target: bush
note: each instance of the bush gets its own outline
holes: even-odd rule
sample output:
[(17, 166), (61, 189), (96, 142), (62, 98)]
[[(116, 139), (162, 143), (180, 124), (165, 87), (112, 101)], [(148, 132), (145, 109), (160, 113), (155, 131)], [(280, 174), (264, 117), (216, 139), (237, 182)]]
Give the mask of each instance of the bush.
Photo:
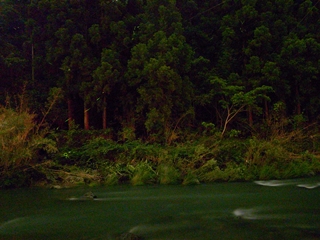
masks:
[(218, 165), (216, 160), (212, 159), (213, 160), (210, 160), (196, 171), (199, 177), (199, 180), (203, 182), (225, 181), (233, 181), (244, 180), (246, 173), (246, 168), (244, 164), (239, 165), (233, 162), (230, 162), (226, 163), (226, 167), (222, 170)]
[(47, 159), (53, 154), (57, 152), (56, 143), (54, 140), (45, 137), (48, 132), (45, 128), (41, 130), (41, 126), (35, 122), (35, 115), (27, 112), (28, 111), (16, 111), (12, 109), (8, 109), (0, 106), (0, 171), (1, 175), (0, 180), (0, 187), (8, 188), (29, 186), (34, 181), (41, 180), (46, 178), (44, 173), (35, 169), (34, 166)]
[(287, 161), (290, 155), (288, 151), (278, 143), (270, 141), (260, 140), (259, 140), (255, 138), (249, 140), (249, 146), (246, 153), (245, 154), (245, 159), (246, 163), (250, 164), (263, 165), (271, 164), (275, 162), (282, 162)]
[(262, 166), (261, 166), (259, 175), (259, 179), (264, 180), (274, 179), (278, 179), (280, 178), (280, 174), (278, 169), (275, 164), (269, 164), (271, 165), (266, 164)]
[(247, 167), (243, 164), (237, 164), (233, 162), (229, 162), (226, 164), (226, 168), (224, 170), (225, 175), (228, 176), (228, 181), (241, 181), (246, 180), (247, 174)]
[(46, 131), (39, 132), (39, 128), (34, 121), (35, 115), (25, 112), (17, 112), (11, 109), (0, 108), (0, 140), (1, 144), (0, 149), (0, 168), (4, 170), (18, 168), (35, 163), (38, 159), (40, 151), (44, 154), (51, 154), (57, 152), (57, 149), (54, 141), (45, 137)]
[(81, 155), (80, 160), (82, 165), (93, 168), (96, 168), (99, 163), (106, 161), (114, 161), (117, 154), (123, 150), (121, 145), (120, 145), (113, 141), (109, 139), (106, 139), (102, 137), (96, 137), (98, 138), (91, 139), (86, 142), (80, 149)]
[(3, 188), (11, 188), (24, 187), (28, 187), (31, 183), (31, 181), (30, 177), (27, 172), (23, 171), (23, 169), (16, 169), (13, 171), (5, 171), (1, 174), (0, 181), (0, 187)]
[(148, 162), (146, 161), (144, 161), (139, 163), (135, 166), (131, 166), (132, 170), (131, 184), (135, 186), (138, 185), (142, 185), (154, 183), (156, 182), (156, 173), (153, 169), (152, 165)]
[(189, 171), (184, 177), (182, 184), (185, 185), (196, 185), (200, 184), (200, 182), (196, 175), (196, 174), (191, 171)]
[(233, 162), (238, 164), (243, 163), (244, 156), (246, 151), (247, 151), (247, 141), (242, 139), (225, 139), (219, 143), (215, 150), (217, 152), (214, 154), (217, 161), (220, 167), (225, 167), (226, 163)]
[(172, 164), (168, 163), (162, 163), (164, 164), (160, 164), (157, 168), (157, 171), (160, 184), (175, 184), (179, 182), (180, 178), (180, 174), (179, 172)]
[(288, 164), (281, 175), (282, 178), (295, 178), (302, 177), (310, 175), (311, 171), (311, 164), (307, 162), (297, 159), (297, 160), (292, 161), (289, 163)]

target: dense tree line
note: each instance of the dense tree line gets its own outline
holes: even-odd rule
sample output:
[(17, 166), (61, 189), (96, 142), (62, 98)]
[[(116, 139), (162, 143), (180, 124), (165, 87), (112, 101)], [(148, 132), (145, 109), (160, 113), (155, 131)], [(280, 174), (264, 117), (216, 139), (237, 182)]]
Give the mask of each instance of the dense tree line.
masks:
[(318, 121), (320, 110), (319, 85), (320, 53), (320, 5), (318, 0), (268, 0), (262, 1), (250, 0), (95, 0), (2, 0), (0, 4), (0, 104), (7, 106), (13, 105), (15, 95), (24, 90), (28, 100), (29, 107), (40, 116), (51, 98), (60, 100), (51, 110), (47, 118), (53, 126), (66, 129), (76, 124), (86, 129), (109, 129), (127, 139), (139, 137), (170, 142), (178, 137), (181, 132), (198, 128), (205, 124), (212, 123), (224, 133), (230, 127), (248, 132), (264, 128), (280, 119), (292, 119), (298, 122), (312, 123)]

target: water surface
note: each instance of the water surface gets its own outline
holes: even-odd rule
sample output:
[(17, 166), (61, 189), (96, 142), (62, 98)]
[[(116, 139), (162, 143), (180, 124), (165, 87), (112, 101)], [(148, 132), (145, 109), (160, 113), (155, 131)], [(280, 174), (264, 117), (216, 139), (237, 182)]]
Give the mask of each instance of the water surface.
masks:
[[(139, 187), (125, 186), (67, 189), (54, 190), (50, 189), (28, 189), (0, 190), (0, 239), (33, 239), (116, 239), (123, 233), (130, 232), (147, 239), (253, 239), (300, 239), (320, 239), (320, 176), (309, 179), (300, 179), (280, 181), (261, 181), (249, 183), (222, 183), (206, 184), (195, 186), (145, 186)], [(80, 197), (88, 191), (94, 192), (97, 198), (93, 200), (84, 200)]]

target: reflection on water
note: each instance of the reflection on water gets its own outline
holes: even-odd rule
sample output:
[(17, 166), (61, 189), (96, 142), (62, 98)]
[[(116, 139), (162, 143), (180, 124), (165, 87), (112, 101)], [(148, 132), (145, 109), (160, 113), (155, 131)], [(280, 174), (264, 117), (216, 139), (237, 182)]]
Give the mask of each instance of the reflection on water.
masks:
[[(46, 189), (2, 190), (0, 202), (0, 239), (118, 239), (122, 233), (131, 233), (146, 239), (283, 239), (320, 239), (320, 204), (318, 200), (320, 196), (320, 177), (315, 178), (279, 181), (259, 181), (252, 183), (220, 183), (187, 187), (183, 186), (151, 186), (137, 187), (127, 186), (70, 189), (53, 190)], [(97, 198), (82, 198), (87, 191), (92, 191)]]

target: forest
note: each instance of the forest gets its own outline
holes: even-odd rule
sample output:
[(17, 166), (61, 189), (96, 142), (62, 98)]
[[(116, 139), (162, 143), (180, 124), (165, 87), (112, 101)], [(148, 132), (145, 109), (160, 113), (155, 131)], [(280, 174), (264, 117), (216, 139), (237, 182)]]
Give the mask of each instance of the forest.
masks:
[(78, 183), (89, 184), (110, 184), (129, 182), (135, 185), (150, 183), (181, 183), (188, 184), (217, 181), (240, 181), (300, 177), (314, 175), (320, 172), (319, 152), (320, 148), (320, 135), (318, 125), (320, 114), (320, 79), (320, 5), (318, 0), (64, 0), (1, 0), (0, 5), (0, 168), (0, 187), (12, 187), (29, 186), (41, 182), (46, 185)]

